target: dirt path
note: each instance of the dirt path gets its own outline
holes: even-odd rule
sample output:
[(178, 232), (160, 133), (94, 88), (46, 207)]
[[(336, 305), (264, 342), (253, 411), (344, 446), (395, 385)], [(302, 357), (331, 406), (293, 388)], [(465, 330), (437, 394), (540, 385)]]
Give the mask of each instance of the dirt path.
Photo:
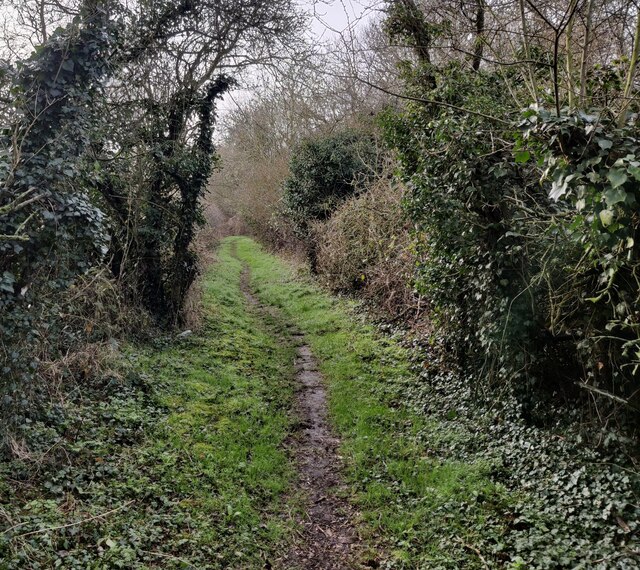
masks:
[[(275, 561), (275, 567), (284, 570), (348, 570), (362, 567), (355, 562), (360, 544), (354, 522), (355, 514), (347, 500), (342, 497), (345, 487), (340, 475), (341, 461), (337, 453), (339, 441), (332, 433), (327, 417), (326, 391), (323, 379), (311, 350), (302, 334), (293, 331), (292, 337), (298, 350), (295, 364), (297, 384), (296, 397), (296, 412), (299, 419), (298, 430), (291, 443), (291, 451), (298, 469), (298, 486), (304, 498), (304, 512), (295, 518), (300, 527), (299, 537), (288, 551)], [(252, 293), (249, 286), (249, 271), (245, 267), (241, 280), (241, 289), (249, 303), (259, 311), (275, 315), (277, 309), (263, 306)]]

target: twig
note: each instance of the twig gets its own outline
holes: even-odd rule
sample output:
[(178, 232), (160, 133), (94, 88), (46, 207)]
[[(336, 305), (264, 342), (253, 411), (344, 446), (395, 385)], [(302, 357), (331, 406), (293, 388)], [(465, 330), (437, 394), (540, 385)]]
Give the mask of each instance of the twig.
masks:
[(478, 548), (472, 545), (465, 542), (462, 539), (458, 538), (456, 539), (464, 546), (470, 550), (476, 553), (479, 558), (483, 564), (485, 569), (489, 570), (489, 566), (486, 560), (483, 556)]
[(335, 76), (341, 78), (353, 79), (381, 92), (397, 98), (422, 103), (445, 107), (467, 114), (478, 116), (486, 119), (492, 121), (506, 125), (512, 126), (511, 122), (503, 119), (480, 112), (465, 108), (442, 101), (428, 99), (410, 96), (394, 92), (368, 81), (367, 80), (357, 76), (353, 77)]
[(116, 508), (106, 512), (98, 514), (82, 520), (55, 527), (51, 527), (25, 533), (13, 537), (13, 539), (18, 539), (42, 533), (50, 532), (59, 530), (80, 525), (101, 518), (103, 518), (123, 509), (135, 502), (133, 499)]
[(593, 392), (611, 399), (634, 409), (635, 409), (631, 402), (623, 398), (610, 393), (610, 392), (597, 388), (588, 384), (584, 382), (577, 382), (577, 385), (589, 391)]
[(636, 556), (640, 556), (640, 551), (635, 551), (630, 549), (626, 549), (626, 551), (614, 555), (609, 557), (605, 557), (592, 561), (593, 564), (596, 564), (608, 561), (614, 560), (623, 556), (631, 555)]
[(4, 206), (0, 207), (0, 215), (3, 215), (17, 211), (20, 209), (25, 207), (30, 204), (44, 196), (40, 195), (35, 197), (27, 198), (37, 190), (34, 188), (30, 188), (18, 196), (11, 202)]
[(164, 553), (156, 551), (142, 551), (144, 553), (159, 557), (166, 558), (178, 561), (186, 565), (190, 568), (196, 568), (196, 566), (187, 560), (181, 558), (174, 555)]

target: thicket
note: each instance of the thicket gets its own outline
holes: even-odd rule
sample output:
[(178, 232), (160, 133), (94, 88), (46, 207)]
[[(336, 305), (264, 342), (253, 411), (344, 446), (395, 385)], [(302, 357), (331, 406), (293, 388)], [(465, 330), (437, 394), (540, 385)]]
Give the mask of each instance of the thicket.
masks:
[(381, 308), (387, 317), (415, 323), (428, 306), (426, 300), (416, 293), (413, 286), (415, 258), (414, 241), (410, 233), (409, 221), (403, 207), (404, 189), (391, 175), (388, 166), (377, 179), (366, 185), (362, 192), (345, 201), (327, 221), (314, 225), (314, 238), (317, 243), (317, 277), (332, 291), (356, 295), (371, 302), (371, 306)]
[[(573, 397), (587, 393), (605, 422), (613, 416), (637, 418), (639, 346), (637, 211), (637, 108), (630, 89), (636, 69), (638, 38), (617, 29), (615, 19), (598, 19), (599, 25), (609, 25), (633, 55), (623, 67), (627, 83), (610, 79), (619, 76), (619, 62), (601, 61), (590, 51), (603, 40), (591, 37), (596, 21), (595, 2), (574, 2), (567, 6), (528, 2), (504, 7), (516, 21), (521, 18), (521, 42), (512, 53), (487, 38), (487, 29), (499, 29), (507, 14), (496, 14), (491, 3), (477, 2), (474, 12), (457, 13), (449, 4), (430, 16), (419, 3), (389, 2), (385, 26), (391, 38), (413, 48), (414, 54), (400, 65), (405, 84), (406, 109), (382, 117), (388, 143), (399, 159), (399, 177), (408, 189), (405, 207), (412, 222), (417, 245), (415, 287), (430, 300), (432, 322), (445, 333), (459, 364), (479, 378), (476, 388), (507, 384), (530, 406), (544, 391)], [(459, 45), (459, 55), (441, 53), (456, 38), (456, 26), (470, 26), (470, 46)], [(574, 63), (581, 56), (581, 70)]]
[[(19, 16), (13, 24), (34, 41), (41, 39), (32, 53), (17, 57), (8, 38), (0, 73), (2, 127), (0, 131), (0, 413), (4, 442), (25, 436), (33, 421), (50, 413), (53, 391), (44, 363), (62, 362), (91, 343), (105, 343), (125, 332), (138, 333), (147, 323), (166, 330), (182, 322), (185, 299), (198, 271), (194, 237), (203, 220), (201, 199), (217, 159), (212, 137), (216, 119), (216, 103), (235, 80), (228, 75), (260, 61), (272, 47), (287, 48), (283, 41), (301, 22), (289, 0), (270, 2), (255, 0), (220, 2), (196, 0), (127, 3), (87, 0), (48, 7), (36, 0), (32, 4), (5, 6), (8, 15), (14, 11)], [(80, 372), (72, 367), (64, 374), (75, 390)], [(44, 10), (29, 30), (28, 16)], [(91, 382), (90, 373), (80, 381)], [(54, 20), (60, 25), (49, 30)]]

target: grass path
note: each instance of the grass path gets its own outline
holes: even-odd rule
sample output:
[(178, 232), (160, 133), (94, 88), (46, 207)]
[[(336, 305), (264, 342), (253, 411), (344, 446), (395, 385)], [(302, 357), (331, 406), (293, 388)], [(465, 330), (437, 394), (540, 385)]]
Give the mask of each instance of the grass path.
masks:
[[(295, 373), (295, 404), (290, 414), (295, 418), (295, 429), (288, 441), (288, 453), (297, 473), (295, 486), (300, 497), (300, 511), (295, 515), (296, 535), (291, 544), (276, 556), (275, 567), (288, 570), (346, 570), (360, 568), (361, 542), (358, 536), (355, 512), (346, 497), (350, 494), (342, 476), (343, 464), (338, 453), (340, 444), (328, 419), (326, 381), (318, 369), (318, 364), (303, 332), (285, 321), (281, 312), (275, 306), (263, 304), (253, 293), (250, 283), (251, 269), (246, 263), (241, 278), (241, 289), (251, 308), (258, 313), (281, 322), (281, 329), (287, 331), (289, 340), (296, 346)], [(238, 256), (237, 243), (232, 241), (233, 256)], [(371, 558), (371, 563), (379, 563)]]
[[(351, 306), (324, 293), (299, 274), (297, 267), (266, 253), (249, 238), (227, 238), (204, 281), (204, 327), (191, 337), (128, 352), (134, 370), (145, 374), (150, 392), (117, 384), (102, 403), (78, 402), (76, 413), (82, 420), (67, 448), (69, 468), (39, 472), (39, 479), (19, 488), (15, 482), (20, 465), (0, 466), (0, 526), (0, 570), (53, 568), (96, 569), (120, 568), (256, 569), (286, 567), (286, 554), (299, 539), (310, 493), (296, 491), (299, 462), (292, 439), (300, 429), (296, 398), (296, 334), (302, 334), (326, 382), (328, 421), (341, 440), (339, 451), (344, 485), (338, 487), (339, 501), (352, 505), (361, 545), (354, 566), (410, 569), (485, 568), (488, 555), (474, 545), (488, 525), (500, 529), (501, 509), (508, 497), (488, 479), (491, 465), (441, 459), (432, 450), (458, 438), (456, 433), (408, 409), (405, 388), (414, 382), (404, 349), (352, 315)], [(273, 310), (258, 310), (241, 292), (242, 269), (248, 268), (249, 288), (260, 305)], [(464, 509), (448, 509), (452, 503), (465, 505)]]
[[(491, 465), (441, 459), (430, 451), (448, 440), (454, 441), (459, 435), (410, 411), (405, 404), (405, 387), (415, 381), (408, 365), (408, 353), (394, 342), (381, 337), (371, 326), (355, 320), (348, 304), (321, 292), (313, 284), (297, 277), (294, 268), (277, 258), (266, 254), (253, 242), (245, 238), (231, 238), (239, 258), (250, 267), (254, 292), (263, 303), (278, 308), (286, 322), (302, 332), (316, 357), (327, 382), (330, 418), (342, 440), (341, 451), (346, 467), (346, 476), (351, 489), (349, 497), (361, 514), (361, 534), (369, 541), (370, 549), (363, 557), (364, 562), (380, 563), (379, 544), (385, 544), (384, 563), (395, 568), (485, 568), (485, 558), (474, 545), (475, 540), (487, 527), (496, 525), (507, 497), (502, 489), (490, 482)], [(469, 503), (463, 515), (452, 516), (446, 507), (450, 502)]]

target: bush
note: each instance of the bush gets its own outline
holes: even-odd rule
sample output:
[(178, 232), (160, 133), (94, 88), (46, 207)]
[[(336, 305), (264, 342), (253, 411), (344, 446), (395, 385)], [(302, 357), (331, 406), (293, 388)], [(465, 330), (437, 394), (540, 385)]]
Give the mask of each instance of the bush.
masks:
[(387, 177), (380, 177), (364, 192), (346, 201), (327, 222), (316, 224), (314, 238), (317, 244), (317, 268), (320, 279), (331, 289), (338, 292), (354, 293), (373, 302), (394, 318), (410, 319), (419, 315), (423, 306), (423, 300), (413, 289), (415, 262), (409, 225), (402, 207), (404, 188)]
[(352, 130), (346, 130), (334, 135), (307, 140), (293, 153), (290, 164), (290, 173), (283, 186), (283, 200), (285, 216), (289, 219), (300, 238), (307, 242), (312, 269), (316, 267), (316, 254), (312, 237), (311, 227), (315, 222), (327, 220), (342, 202), (353, 195), (378, 173), (382, 166), (382, 156), (378, 149), (373, 135)]
[[(437, 87), (423, 86), (419, 69), (408, 78), (414, 89), (424, 88), (427, 97), (450, 105), (412, 103), (402, 112), (384, 118), (389, 143), (399, 153), (401, 181), (407, 186), (406, 211), (416, 231), (417, 267), (416, 288), (430, 300), (432, 321), (448, 339), (459, 363), (479, 380), (477, 386), (511, 384), (522, 402), (532, 408), (549, 395), (576, 398), (583, 387), (597, 403), (597, 417), (626, 417), (618, 412), (623, 408), (637, 416), (637, 370), (640, 365), (638, 331), (637, 196), (640, 162), (634, 127), (617, 128), (605, 117), (579, 113), (554, 116), (542, 109), (527, 111), (521, 127), (525, 135), (517, 134), (511, 101), (507, 98), (500, 77), (491, 73), (470, 73), (454, 65), (438, 74)], [(496, 145), (497, 139), (511, 143)]]
[[(640, 410), (640, 393), (637, 374), (640, 369), (640, 315), (637, 310), (640, 300), (640, 245), (637, 238), (640, 225), (638, 216), (640, 168), (640, 146), (637, 141), (637, 127), (633, 125), (618, 126), (607, 114), (566, 113), (556, 117), (542, 108), (525, 112), (523, 143), (544, 163), (546, 179), (550, 182), (549, 194), (562, 214), (553, 219), (546, 239), (550, 244), (561, 236), (564, 250), (571, 248), (575, 256), (564, 266), (561, 278), (552, 283), (549, 293), (550, 312), (556, 317), (548, 321), (554, 335), (572, 338), (585, 372), (583, 387), (620, 404), (620, 398), (636, 411)], [(556, 248), (549, 247), (547, 258), (551, 266), (557, 258)]]
[[(407, 213), (416, 231), (418, 262), (416, 285), (432, 304), (434, 322), (447, 337), (460, 363), (477, 371), (482, 370), (486, 379), (500, 381), (518, 379), (529, 372), (535, 343), (545, 325), (536, 304), (530, 300), (537, 294), (530, 289), (531, 277), (536, 271), (536, 258), (526, 246), (521, 222), (523, 209), (536, 207), (537, 203), (525, 190), (531, 179), (527, 170), (515, 164), (511, 147), (495, 145), (493, 137), (507, 138), (509, 126), (505, 126), (511, 103), (498, 76), (469, 73), (453, 64), (443, 75), (435, 90), (422, 84), (423, 79), (419, 69), (409, 79), (414, 87), (426, 89), (430, 97), (454, 106), (468, 108), (475, 113), (462, 113), (450, 107), (417, 103), (408, 105), (403, 112), (384, 117), (388, 143), (398, 152), (400, 177), (408, 189), (406, 201)], [(486, 120), (488, 112), (497, 117), (495, 121)]]

